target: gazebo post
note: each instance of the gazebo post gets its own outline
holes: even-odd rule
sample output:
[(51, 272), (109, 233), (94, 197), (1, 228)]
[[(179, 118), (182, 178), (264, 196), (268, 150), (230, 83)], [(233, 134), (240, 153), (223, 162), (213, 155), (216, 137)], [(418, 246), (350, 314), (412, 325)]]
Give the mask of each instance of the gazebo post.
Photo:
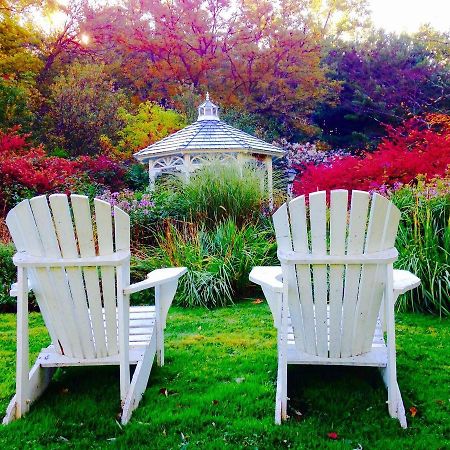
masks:
[(185, 179), (187, 183), (188, 182), (190, 178), (191, 168), (190, 154), (186, 153), (183, 156), (183, 167), (185, 175)]
[(152, 191), (155, 189), (155, 173), (153, 169), (153, 161), (150, 159), (148, 163), (149, 167), (149, 190)]
[(267, 172), (268, 189), (269, 199), (269, 207), (270, 211), (272, 211), (274, 206), (273, 201), (273, 171), (272, 160), (272, 156), (268, 155), (265, 159), (265, 164)]

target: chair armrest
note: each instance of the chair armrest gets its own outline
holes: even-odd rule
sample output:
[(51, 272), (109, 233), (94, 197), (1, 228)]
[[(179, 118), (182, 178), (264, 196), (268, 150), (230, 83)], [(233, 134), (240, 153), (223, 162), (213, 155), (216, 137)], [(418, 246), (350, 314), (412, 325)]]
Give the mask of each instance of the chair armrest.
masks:
[(123, 290), (124, 294), (127, 295), (160, 285), (164, 284), (168, 282), (178, 280), (181, 276), (187, 272), (187, 268), (183, 267), (179, 268), (171, 268), (157, 269), (148, 274), (147, 279), (137, 283), (132, 284), (127, 287)]
[(282, 275), (282, 271), (280, 266), (255, 266), (251, 271), (249, 275), (249, 279), (254, 283), (259, 285), (264, 288), (272, 290), (272, 291), (282, 293), (283, 289)]
[(395, 269), (393, 272), (393, 284), (394, 294), (397, 296), (415, 288), (419, 286), (421, 282), (419, 278), (408, 271), (404, 270), (399, 270)]
[[(12, 297), (17, 297), (18, 295), (18, 284), (17, 282), (12, 284), (10, 290), (9, 295)], [(29, 293), (32, 289), (29, 278), (28, 280), (28, 291)]]

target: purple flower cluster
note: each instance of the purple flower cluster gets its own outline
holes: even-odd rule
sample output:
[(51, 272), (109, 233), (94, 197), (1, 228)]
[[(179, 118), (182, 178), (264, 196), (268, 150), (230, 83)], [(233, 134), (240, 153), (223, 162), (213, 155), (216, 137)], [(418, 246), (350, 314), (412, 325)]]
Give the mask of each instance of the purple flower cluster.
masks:
[(377, 193), (386, 197), (390, 197), (392, 194), (400, 189), (404, 186), (404, 184), (400, 182), (394, 182), (393, 186), (392, 186), (385, 184), (373, 184), (370, 190), (368, 191), (371, 193)]
[(316, 143), (289, 143), (284, 140), (281, 143), (283, 147), (287, 150), (286, 154), (287, 168), (293, 168), (299, 171), (304, 170), (309, 165), (316, 165), (323, 164), (329, 166), (331, 166), (334, 161), (341, 159), (346, 156), (351, 155), (349, 151), (341, 149), (323, 151), (318, 149)]
[(427, 182), (419, 176), (416, 185), (406, 184), (406, 185), (400, 182), (396, 182), (391, 186), (384, 184), (378, 185), (374, 185), (370, 191), (372, 193), (378, 193), (386, 197), (389, 197), (403, 188), (413, 190), (417, 196), (427, 199), (449, 195), (450, 195), (450, 177), (446, 176), (443, 178), (439, 178), (433, 179)]
[(112, 192), (108, 190), (104, 191), (102, 195), (98, 197), (114, 206), (116, 206), (130, 214), (150, 214), (152, 209), (155, 207), (150, 194), (140, 194), (136, 195), (136, 193), (130, 190), (126, 189), (120, 192)]

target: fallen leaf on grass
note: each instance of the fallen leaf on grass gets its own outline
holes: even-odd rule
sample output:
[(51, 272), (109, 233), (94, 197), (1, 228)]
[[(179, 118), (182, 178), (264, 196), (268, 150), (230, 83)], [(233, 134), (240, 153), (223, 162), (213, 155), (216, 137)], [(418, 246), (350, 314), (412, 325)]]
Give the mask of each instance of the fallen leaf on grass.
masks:
[(263, 303), (263, 300), (258, 298), (256, 299), (253, 301), (252, 300), (252, 304), (259, 304)]
[(293, 417), (294, 417), (296, 421), (301, 421), (303, 418), (303, 414), (299, 411), (293, 408), (290, 409), (293, 411)]
[(338, 433), (334, 432), (330, 432), (328, 433), (327, 434), (328, 438), (333, 440), (337, 440), (339, 436), (338, 437)]
[(163, 395), (167, 397), (169, 396), (179, 394), (175, 391), (171, 391), (164, 387), (159, 390), (159, 394)]
[(409, 408), (411, 415), (411, 417), (415, 417), (416, 416), (418, 411), (416, 407), (413, 406)]
[(168, 395), (168, 390), (166, 388), (162, 388), (159, 390), (159, 394), (163, 395), (167, 397)]

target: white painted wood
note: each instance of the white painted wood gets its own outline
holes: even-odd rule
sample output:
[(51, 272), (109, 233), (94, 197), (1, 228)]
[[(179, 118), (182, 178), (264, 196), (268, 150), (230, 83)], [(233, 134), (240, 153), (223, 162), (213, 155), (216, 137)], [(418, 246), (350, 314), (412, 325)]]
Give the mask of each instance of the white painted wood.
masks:
[[(116, 298), (116, 288), (115, 271), (113, 267), (101, 266), (102, 292), (104, 306), (105, 328), (107, 343), (107, 355), (118, 353), (117, 333)], [(99, 256), (108, 256), (112, 255), (114, 251), (113, 238), (112, 213), (112, 209), (110, 204), (104, 201), (95, 198), (94, 201), (97, 229)], [(120, 291), (117, 286), (118, 296)]]
[[(27, 401), (26, 399), (28, 409), (34, 401), (44, 392), (50, 382), (55, 369), (55, 368), (40, 367), (39, 361), (36, 361), (29, 375), (28, 386)], [(2, 422), (5, 425), (10, 423), (17, 418), (17, 393), (11, 400), (7, 408), (5, 416)]]
[(417, 287), (420, 285), (420, 279), (408, 271), (395, 269), (393, 272), (393, 285), (394, 291), (397, 296)]
[[(328, 356), (328, 345), (327, 340), (328, 336), (327, 317), (328, 286), (327, 285), (327, 269), (326, 265), (313, 264), (312, 268), (313, 272), (313, 290), (315, 310), (316, 347), (318, 356)], [(319, 192), (315, 192), (309, 195), (310, 219), (311, 241), (311, 252), (313, 256), (325, 256), (327, 252), (327, 229), (326, 206), (326, 194), (324, 190)]]
[(394, 248), (383, 251), (354, 255), (345, 255), (340, 257), (328, 255), (317, 256), (299, 253), (298, 252), (278, 250), (277, 255), (280, 262), (288, 264), (332, 265), (333, 264), (360, 265), (374, 265), (385, 264), (393, 262), (398, 258), (398, 254), (397, 249)]
[[(28, 289), (32, 290), (34, 286), (35, 294), (41, 301), (40, 308), (45, 322), (49, 324), (48, 331), (53, 342), (57, 342), (58, 336), (52, 324), (53, 322), (51, 309), (48, 304), (52, 300), (47, 298), (43, 295), (41, 295), (42, 287), (37, 278), (36, 272), (40, 272), (41, 276), (48, 278), (48, 275), (46, 271), (41, 271), (30, 268), (28, 270)], [(22, 232), (20, 226), (20, 222), (15, 211), (10, 211), (7, 218), (7, 224), (14, 241), (17, 242), (16, 247), (17, 251), (24, 253), (26, 250), (25, 239), (22, 235)], [(15, 297), (14, 291), (9, 294)], [(49, 293), (51, 296), (52, 292)]]
[[(71, 315), (71, 304), (69, 288), (65, 275), (60, 269), (50, 270), (46, 268), (30, 268), (28, 272), (32, 282), (34, 292), (39, 305), (42, 303), (44, 311), (49, 311), (53, 317), (49, 323), (49, 331), (55, 340), (55, 344), (63, 352), (72, 353), (71, 333), (74, 334), (73, 324), (70, 319)], [(8, 214), (7, 221), (8, 227), (12, 232), (13, 240), (15, 235), (20, 234), (19, 241), (23, 246), (23, 253), (38, 257), (42, 257), (44, 251), (41, 239), (30, 204), (29, 200), (25, 200), (20, 203)], [(69, 317), (67, 327), (61, 319), (63, 317)], [(54, 229), (52, 221), (48, 233)], [(13, 258), (13, 262), (19, 266), (16, 260), (18, 258)], [(13, 219), (12, 224), (8, 219)]]
[(129, 346), (129, 327), (130, 323), (129, 310), (130, 309), (129, 302), (129, 295), (123, 293), (123, 276), (124, 276), (121, 266), (117, 270), (117, 288), (118, 330), (119, 359), (120, 363), (120, 389), (122, 405), (123, 406), (129, 390), (130, 384)]
[[(68, 293), (66, 298), (70, 299), (70, 310), (74, 310), (71, 318), (65, 317), (64, 320), (70, 320), (73, 337), (71, 341), (73, 352), (73, 356), (79, 356), (93, 357), (94, 351), (85, 290), (81, 268), (76, 267), (66, 267), (65, 272), (70, 290), (70, 298)], [(62, 258), (79, 258), (69, 203), (66, 195), (60, 194), (56, 194), (49, 197), (53, 215), (56, 232), (60, 246), (61, 254)], [(41, 203), (37, 204), (35, 209), (40, 211), (45, 210), (47, 203), (43, 198)], [(50, 233), (48, 227), (46, 232)], [(47, 249), (49, 252), (54, 250)]]
[(89, 339), (94, 341), (95, 349), (95, 357), (100, 358), (107, 356), (107, 352), (104, 321), (102, 307), (100, 284), (97, 267), (104, 264), (99, 262), (98, 264), (88, 262), (88, 260), (96, 257), (95, 240), (89, 203), (88, 199), (83, 196), (76, 196), (71, 200), (74, 213), (75, 227), (77, 232), (78, 242), (80, 252), (81, 260), (85, 262), (83, 269), (84, 280), (87, 297), (91, 327)]
[[(340, 357), (341, 345), (342, 315), (344, 270), (345, 265), (330, 265), (329, 285), (329, 308), (330, 312), (329, 327), (329, 355), (332, 359)], [(333, 190), (330, 195), (330, 232), (329, 236), (330, 244), (330, 256), (337, 256), (341, 257), (345, 255), (347, 224), (348, 196), (348, 191), (344, 190)]]
[[(364, 366), (380, 367), (388, 390), (389, 415), (398, 418), (402, 427), (406, 427), (406, 417), (396, 377), (394, 303), (399, 294), (418, 285), (421, 280), (405, 271), (393, 271), (392, 264), (398, 256), (394, 246), (400, 215), (396, 207), (378, 194), (374, 195), (368, 219), (369, 194), (361, 191), (353, 191), (348, 219), (348, 191), (331, 191), (329, 233), (327, 227), (326, 197), (324, 191), (309, 195), (311, 247), (309, 251), (305, 197), (289, 202), (289, 215), (287, 204), (283, 205), (274, 215), (274, 221), (281, 267), (255, 267), (250, 274), (250, 280), (261, 285), (271, 308), (278, 337), (278, 369), (275, 414), (275, 422), (280, 423), (286, 416), (287, 364), (310, 364)], [(308, 349), (308, 338), (315, 335), (317, 346)], [(383, 296), (385, 309), (384, 317), (378, 317)], [(302, 288), (302, 279), (309, 280), (309, 289)], [(313, 274), (313, 297), (311, 293), (310, 267)], [(386, 345), (383, 331), (385, 321), (388, 340)], [(299, 324), (303, 324), (304, 333), (298, 333)], [(292, 288), (296, 282), (298, 290)], [(329, 255), (326, 249), (329, 241)], [(311, 303), (305, 303), (309, 296)], [(329, 266), (329, 279), (326, 275)]]
[(50, 266), (58, 266), (62, 268), (69, 267), (81, 267), (112, 266), (114, 267), (126, 263), (130, 258), (130, 253), (127, 251), (117, 251), (113, 255), (105, 256), (99, 256), (76, 258), (48, 257), (38, 257), (32, 256), (22, 253), (16, 253), (13, 258), (13, 262), (17, 265), (25, 267), (46, 268)]
[(282, 420), (286, 420), (287, 416), (287, 335), (286, 331), (288, 311), (288, 306), (286, 298), (286, 294), (277, 293), (275, 298), (278, 303), (280, 303), (278, 323), (280, 323), (277, 335), (278, 362), (276, 396), (275, 417), (275, 424), (281, 424)]
[(282, 293), (283, 289), (283, 284), (282, 271), (280, 266), (254, 266), (249, 275), (249, 280), (256, 284), (267, 287), (275, 292)]
[[(21, 202), (8, 214), (7, 223), (18, 251), (13, 260), (18, 268), (18, 280), (10, 290), (18, 299), (17, 390), (8, 407), (3, 423), (8, 423), (26, 413), (30, 405), (46, 388), (56, 367), (96, 365), (120, 365), (121, 397), (124, 407), (122, 422), (126, 423), (137, 405), (145, 389), (156, 349), (157, 329), (164, 329), (167, 313), (176, 291), (178, 279), (186, 272), (186, 268), (159, 269), (149, 274), (144, 283), (129, 284), (130, 243), (129, 217), (122, 211), (115, 207), (114, 236), (112, 225), (111, 206), (102, 202), (95, 202), (97, 236), (100, 256), (96, 256), (94, 231), (88, 199), (82, 196), (71, 196), (72, 211), (66, 195), (50, 195), (51, 210), (44, 196)], [(52, 345), (41, 351), (33, 369), (29, 373), (27, 296), (30, 289), (34, 291), (52, 339)], [(129, 293), (155, 286), (159, 291), (157, 306), (129, 308)], [(130, 364), (138, 365), (130, 385)], [(101, 291), (97, 273), (98, 267), (102, 274), (102, 287)]]
[(156, 269), (149, 274), (146, 279), (140, 282), (132, 284), (125, 288), (123, 292), (129, 295), (151, 287), (153, 287), (174, 281), (179, 279), (187, 270), (186, 268), (166, 268), (162, 269)]
[[(306, 350), (310, 352), (316, 352), (316, 339), (314, 323), (313, 300), (310, 268), (303, 265), (295, 265), (295, 272), (292, 265), (284, 265), (283, 272), (294, 271), (291, 277), (288, 281), (288, 303), (294, 322), (293, 324), (296, 337), (296, 344), (300, 350)], [(290, 221), (292, 225), (292, 248), (295, 252), (304, 253), (309, 253), (305, 197), (301, 196), (289, 202)], [(279, 251), (286, 251), (290, 246), (283, 248), (279, 246)], [(277, 227), (274, 221), (275, 229)]]
[(166, 326), (166, 320), (168, 312), (174, 298), (177, 289), (178, 279), (174, 280), (155, 287), (155, 301), (156, 323), (156, 342), (157, 362), (159, 366), (164, 366), (164, 330)]
[[(386, 276), (384, 269), (384, 265), (378, 265), (375, 275), (374, 284), (377, 288), (372, 290), (369, 306), (365, 320), (365, 330), (366, 328), (365, 340), (363, 344), (363, 349), (370, 348), (370, 339), (374, 332), (376, 322), (381, 308), (383, 296), (384, 287)], [(401, 215), (397, 207), (386, 199), (380, 196), (387, 206), (387, 211), (385, 219), (382, 238), (382, 251), (394, 247)], [(393, 277), (392, 272), (388, 276)]]
[(26, 278), (27, 280), (27, 269), (18, 267), (18, 284), (19, 288), (17, 300), (17, 352), (16, 375), (16, 418), (22, 417), (29, 409), (28, 397), (29, 387), (29, 380), (28, 376), (29, 366), (28, 311), (28, 292)]
[(142, 359), (138, 362), (130, 384), (129, 389), (123, 407), (121, 419), (121, 424), (126, 425), (129, 421), (133, 410), (136, 409), (142, 397), (147, 385), (151, 370), (153, 361), (156, 351), (156, 340), (154, 334), (148, 346), (146, 346)]
[[(357, 264), (346, 265), (343, 305), (341, 345), (341, 357), (348, 357), (352, 355), (353, 332), (356, 310), (361, 269), (361, 264)], [(370, 197), (367, 192), (359, 191), (353, 191), (351, 200), (350, 219), (348, 230), (347, 247), (347, 255), (359, 255), (363, 253), (369, 202)]]
[[(359, 292), (356, 311), (356, 319), (354, 325), (354, 335), (352, 347), (352, 354), (356, 355), (368, 351), (370, 347), (370, 337), (367, 336), (371, 328), (373, 334), (373, 329), (368, 322), (369, 311), (371, 310), (371, 303), (376, 301), (376, 314), (379, 310), (383, 293), (383, 287), (382, 282), (384, 278), (384, 274), (380, 274), (380, 266), (366, 265), (362, 265), (361, 276)], [(390, 202), (386, 199), (378, 194), (374, 194), (372, 198), (365, 247), (365, 253), (369, 253), (384, 250), (384, 231), (386, 223), (389, 219), (388, 216)], [(376, 316), (372, 319), (376, 321)]]

